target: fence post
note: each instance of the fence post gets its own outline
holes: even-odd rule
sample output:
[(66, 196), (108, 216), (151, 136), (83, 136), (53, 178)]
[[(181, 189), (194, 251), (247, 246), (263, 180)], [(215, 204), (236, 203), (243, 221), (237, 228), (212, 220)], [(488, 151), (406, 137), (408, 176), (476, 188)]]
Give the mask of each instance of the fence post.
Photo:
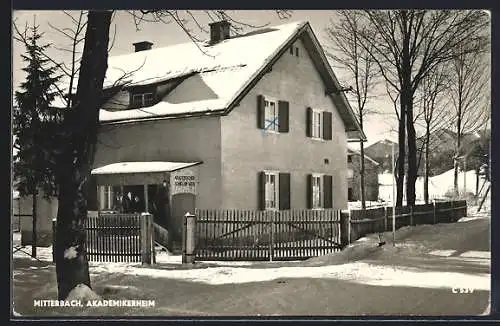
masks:
[(183, 225), (184, 225), (182, 237), (183, 238), (182, 247), (182, 264), (190, 263), (195, 264), (195, 257), (196, 251), (195, 253), (196, 241), (196, 215), (187, 212), (184, 216), (184, 221)]
[(436, 224), (436, 202), (434, 198), (433, 201), (433, 224)]
[(152, 239), (152, 215), (148, 213), (142, 213), (140, 217), (140, 224), (141, 226), (140, 230), (141, 242), (141, 260), (142, 264), (146, 264), (150, 265), (152, 260), (152, 245), (151, 247), (152, 242), (151, 237)]
[(345, 247), (349, 245), (351, 241), (350, 230), (350, 214), (349, 212), (345, 212), (339, 211), (340, 215), (340, 237), (341, 247)]

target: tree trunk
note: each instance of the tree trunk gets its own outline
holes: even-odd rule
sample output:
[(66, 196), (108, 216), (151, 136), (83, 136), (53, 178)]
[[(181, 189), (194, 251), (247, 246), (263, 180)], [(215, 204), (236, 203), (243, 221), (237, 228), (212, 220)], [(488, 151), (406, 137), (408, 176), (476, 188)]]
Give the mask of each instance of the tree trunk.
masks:
[(406, 115), (407, 119), (407, 125), (408, 147), (408, 170), (407, 177), (406, 186), (407, 206), (414, 206), (416, 199), (415, 185), (417, 178), (417, 170), (416, 135), (415, 128), (413, 122), (413, 97), (410, 93), (407, 97), (407, 111)]
[(32, 194), (32, 251), (31, 256), (34, 258), (38, 257), (37, 256), (37, 188), (35, 187)]
[(426, 133), (424, 161), (424, 200), (427, 205), (429, 202), (429, 193), (428, 189), (429, 181), (429, 151), (430, 131), (430, 126), (431, 125), (427, 124), (426, 129)]
[(403, 204), (404, 178), (405, 174), (405, 152), (406, 154), (405, 145), (406, 138), (405, 125), (406, 124), (405, 117), (405, 109), (401, 104), (400, 113), (400, 117), (398, 131), (398, 150), (397, 157), (396, 188), (397, 193), (396, 196), (396, 206), (402, 206)]
[(458, 168), (459, 170), (458, 158), (460, 154), (461, 138), (461, 130), (462, 126), (461, 125), (462, 121), (461, 117), (462, 113), (462, 107), (461, 94), (459, 94), (458, 105), (458, 109), (456, 129), (456, 142), (455, 147), (454, 168), (454, 191), (456, 196), (458, 196), (459, 191), (458, 186)]
[(479, 168), (475, 170), (476, 174), (476, 181), (475, 194), (476, 198), (478, 196), (479, 188)]
[[(366, 209), (365, 188), (365, 162), (364, 145), (363, 141), (360, 141), (360, 189), (360, 193), (361, 205), (363, 210)], [(363, 129), (362, 124), (359, 125), (361, 125), (361, 129)]]
[(90, 287), (90, 281), (88, 265), (86, 254), (86, 239), (85, 224), (87, 213), (88, 182), (95, 152), (102, 94), (102, 88), (107, 66), (109, 34), (112, 11), (89, 11), (76, 97), (73, 108), (69, 110), (64, 122), (69, 137), (58, 165), (58, 171), (60, 175), (59, 203), (57, 216), (55, 252), (56, 268), (58, 287), (58, 296), (60, 300), (65, 299), (73, 288), (79, 284), (84, 284)]

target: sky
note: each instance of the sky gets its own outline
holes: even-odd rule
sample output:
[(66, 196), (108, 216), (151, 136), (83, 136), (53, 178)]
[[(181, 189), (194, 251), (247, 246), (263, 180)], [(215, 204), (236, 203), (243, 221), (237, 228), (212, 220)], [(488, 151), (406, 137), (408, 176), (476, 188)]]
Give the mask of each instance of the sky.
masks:
[[(134, 48), (132, 44), (139, 41), (149, 41), (154, 43), (153, 48), (191, 41), (184, 31), (173, 22), (167, 23), (154, 23), (142, 22), (138, 30), (130, 13), (123, 11), (117, 11), (114, 16), (110, 33), (111, 37), (114, 41), (109, 56), (119, 55), (133, 52)], [(280, 19), (274, 11), (258, 10), (228, 11), (234, 19), (253, 26), (276, 25), (294, 21), (308, 21), (322, 44), (327, 44), (325, 29), (334, 15), (334, 11), (324, 10), (296, 10), (291, 13), (291, 17), (286, 20)], [(32, 25), (34, 21), (39, 26), (39, 30), (44, 33), (43, 42), (53, 44), (53, 47), (64, 48), (69, 48), (70, 41), (52, 28), (48, 24), (61, 29), (72, 27), (71, 18), (67, 16), (61, 11), (14, 11), (13, 18), (19, 29), (23, 30), (26, 24)], [(396, 134), (390, 131), (396, 128), (396, 119), (392, 102), (380, 94), (367, 104), (367, 109), (375, 110), (379, 113), (369, 115), (365, 118), (364, 129), (368, 139), (368, 145), (384, 138), (396, 140)], [(13, 41), (13, 84), (14, 91), (23, 80), (25, 75), (21, 69), (24, 65), (21, 56), (25, 49), (19, 42)], [(66, 62), (70, 61), (68, 52), (52, 48), (49, 53), (52, 57)], [(200, 25), (208, 28), (209, 18), (203, 12), (193, 11)], [(208, 35), (200, 30), (194, 23), (189, 23), (189, 28), (202, 39), (206, 39)], [(342, 84), (349, 85), (349, 81), (342, 77), (342, 71), (335, 69), (335, 73)], [(248, 27), (248, 32), (254, 28)], [(78, 14), (78, 12), (69, 12), (73, 14)], [(355, 148), (358, 146), (349, 146)]]

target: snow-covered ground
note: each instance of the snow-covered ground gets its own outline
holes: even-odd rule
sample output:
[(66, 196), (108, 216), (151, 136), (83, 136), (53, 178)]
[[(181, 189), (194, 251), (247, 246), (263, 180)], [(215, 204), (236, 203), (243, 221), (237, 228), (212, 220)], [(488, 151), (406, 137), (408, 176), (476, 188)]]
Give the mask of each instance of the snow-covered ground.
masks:
[[(166, 265), (181, 265), (181, 256), (172, 255), (167, 252), (158, 252), (157, 259), (158, 265), (144, 267), (139, 264), (121, 263), (90, 263), (90, 273), (95, 276), (107, 273), (174, 279), (215, 285), (260, 282), (284, 278), (311, 278), (334, 279), (366, 284), (382, 286), (393, 286), (397, 285), (427, 288), (444, 288), (457, 287), (466, 284), (478, 290), (489, 290), (490, 284), (490, 275), (485, 273), (479, 274), (469, 274), (458, 272), (435, 272), (422, 269), (396, 266), (379, 265), (361, 260), (372, 254), (391, 256), (403, 252), (407, 254), (418, 254), (428, 251), (429, 254), (437, 256), (450, 255), (448, 252), (432, 250), (431, 244), (459, 231), (461, 222), (453, 224), (425, 225), (410, 227), (404, 227), (396, 231), (397, 247), (386, 246), (381, 249), (375, 246), (378, 241), (378, 235), (370, 235), (358, 240), (340, 253), (314, 258), (308, 262), (300, 262), (295, 266), (281, 266), (270, 264), (258, 266), (251, 262), (211, 262), (211, 267), (201, 268), (196, 268), (196, 264), (191, 268), (161, 268)], [(480, 252), (459, 256), (462, 261), (466, 260), (480, 264), (489, 264), (489, 255)], [(38, 248), (38, 259), (52, 261), (52, 248)], [(463, 222), (489, 218), (489, 213), (481, 212), (459, 220)], [(415, 242), (403, 240), (413, 234), (423, 235)], [(388, 243), (392, 238), (392, 234), (388, 232), (381, 235)], [(26, 258), (26, 255), (17, 252), (13, 256)]]
[[(444, 198), (447, 192), (449, 193), (454, 188), (454, 170), (452, 169), (441, 174), (429, 178), (429, 198)], [(385, 173), (383, 174), (379, 174), (379, 197), (385, 201), (390, 202), (392, 201), (393, 187), (393, 175), (390, 173)], [(475, 170), (468, 170), (465, 176), (465, 188), (467, 193), (475, 193), (476, 189), (476, 174)], [(421, 177), (417, 179), (415, 186), (417, 200), (422, 201), (424, 197), (423, 191), (424, 189), (424, 178)], [(464, 193), (464, 172), (460, 171), (458, 177), (458, 185), (460, 193)], [(479, 183), (480, 188), (484, 180), (485, 179), (480, 178)]]

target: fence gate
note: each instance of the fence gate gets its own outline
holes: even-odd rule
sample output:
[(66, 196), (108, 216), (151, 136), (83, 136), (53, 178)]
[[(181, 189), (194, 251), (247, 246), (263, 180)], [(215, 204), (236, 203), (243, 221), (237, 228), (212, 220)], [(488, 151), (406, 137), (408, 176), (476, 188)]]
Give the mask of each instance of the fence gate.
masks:
[(201, 260), (256, 260), (267, 261), (271, 260), (280, 261), (305, 259), (341, 250), (340, 239), (340, 210), (318, 210), (258, 211), (226, 210), (197, 210), (197, 242), (196, 259)]
[(100, 213), (98, 216), (88, 217), (86, 221), (87, 245), (87, 257), (89, 261), (108, 262), (141, 262), (141, 214), (106, 214)]

